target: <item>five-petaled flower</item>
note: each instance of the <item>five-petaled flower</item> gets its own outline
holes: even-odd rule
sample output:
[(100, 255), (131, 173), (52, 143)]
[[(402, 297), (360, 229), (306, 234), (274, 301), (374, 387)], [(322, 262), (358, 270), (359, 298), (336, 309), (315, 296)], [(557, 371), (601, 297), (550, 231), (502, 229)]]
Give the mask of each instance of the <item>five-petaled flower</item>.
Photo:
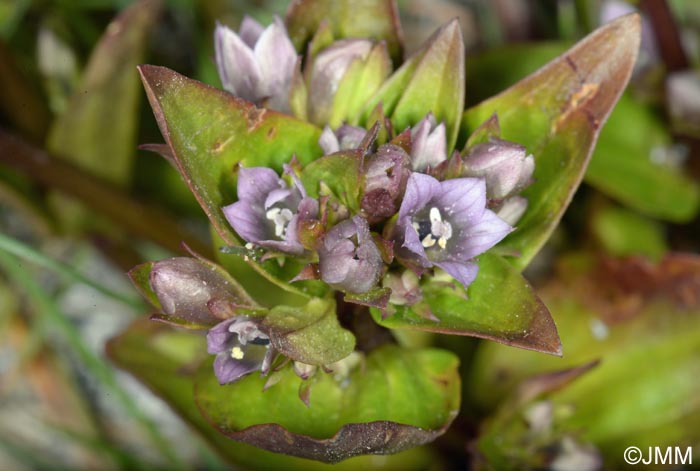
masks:
[(242, 168), (239, 170), (237, 191), (239, 201), (223, 208), (223, 213), (228, 221), (241, 238), (250, 243), (269, 249), (290, 254), (302, 254), (305, 250), (298, 237), (298, 225), (300, 221), (316, 218), (319, 208), (318, 201), (307, 196), (302, 184), (296, 177), (292, 176), (294, 182), (291, 187), (271, 169), (263, 167)]
[(257, 319), (246, 316), (237, 316), (221, 322), (207, 332), (207, 345), (208, 353), (216, 355), (214, 362), (214, 372), (220, 384), (228, 384), (236, 381), (245, 375), (257, 371), (261, 371), (263, 375), (268, 373), (276, 352), (270, 345), (269, 336), (261, 330)]
[(279, 18), (275, 18), (272, 24), (265, 28), (249, 17), (245, 17), (242, 23), (238, 34), (226, 26), (218, 24), (215, 31), (215, 59), (222, 85), (230, 93), (257, 104), (283, 112), (289, 112), (290, 108), (289, 99), (290, 89), (298, 57), (284, 25)]
[(436, 266), (446, 271), (466, 287), (476, 278), (478, 267), (473, 258), (491, 248), (506, 236), (513, 228), (486, 207), (486, 192), (484, 180), (473, 178), (458, 178), (441, 182), (430, 176), (413, 172), (408, 180), (404, 197), (392, 235), (395, 242), (395, 253), (403, 263), (420, 275), (428, 268)]

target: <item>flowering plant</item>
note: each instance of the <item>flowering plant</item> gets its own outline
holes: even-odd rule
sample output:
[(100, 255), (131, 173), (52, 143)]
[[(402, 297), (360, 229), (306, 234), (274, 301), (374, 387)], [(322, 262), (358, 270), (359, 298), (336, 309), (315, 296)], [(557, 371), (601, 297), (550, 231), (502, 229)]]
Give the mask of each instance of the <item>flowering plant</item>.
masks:
[[(140, 265), (129, 273), (137, 287), (158, 311), (151, 319), (206, 333), (206, 339), (139, 323), (112, 345), (112, 356), (161, 393), (173, 395), (170, 387), (193, 387), (191, 395), (174, 400), (191, 422), (201, 427), (203, 419), (227, 437), (270, 451), (333, 463), (360, 454), (395, 453), (433, 440), (448, 428), (459, 412), (460, 388), (457, 356), (446, 350), (422, 347), (409, 332), (418, 331), (473, 336), (559, 356), (563, 350), (551, 315), (521, 273), (553, 231), (580, 181), (600, 128), (629, 78), (639, 40), (639, 18), (630, 15), (599, 29), (559, 59), (497, 96), (465, 111), (464, 48), (459, 25), (455, 20), (442, 27), (414, 53), (401, 62), (401, 32), (393, 1), (368, 1), (358, 10), (349, 2), (293, 1), (284, 22), (278, 18), (267, 28), (246, 17), (237, 33), (220, 24), (215, 31), (216, 63), (224, 90), (214, 89), (159, 66), (140, 66), (141, 77), (167, 146), (158, 147), (182, 175), (212, 223), (218, 253), (214, 262), (195, 254)], [(180, 363), (164, 362), (159, 367), (182, 374), (172, 385), (153, 377), (127, 359), (126, 346), (133, 343), (168, 344), (183, 350)]]

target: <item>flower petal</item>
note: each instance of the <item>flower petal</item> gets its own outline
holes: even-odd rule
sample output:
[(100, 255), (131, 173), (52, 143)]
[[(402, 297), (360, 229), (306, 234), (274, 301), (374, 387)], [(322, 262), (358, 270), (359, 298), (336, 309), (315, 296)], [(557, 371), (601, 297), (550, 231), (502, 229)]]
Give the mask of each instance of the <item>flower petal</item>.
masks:
[(282, 22), (277, 16), (273, 23), (265, 29), (255, 45), (254, 54), (260, 69), (262, 79), (257, 88), (260, 98), (269, 98), (268, 107), (284, 112), (289, 112), (289, 95), (290, 87), (297, 61), (297, 54)]
[(456, 247), (453, 253), (458, 254), (459, 260), (464, 260), (472, 258), (488, 250), (494, 246), (513, 230), (511, 226), (500, 218), (492, 210), (485, 210), (483, 215), (479, 221), (474, 224), (462, 229), (458, 236)]
[(220, 385), (222, 385), (231, 383), (250, 373), (257, 371), (260, 367), (259, 362), (247, 361), (245, 359), (241, 360), (237, 360), (231, 357), (230, 352), (226, 351), (217, 354), (214, 363), (214, 371)]
[(466, 288), (475, 280), (478, 273), (479, 268), (475, 263), (467, 262), (443, 261), (445, 262), (436, 263), (437, 266), (444, 270), (463, 285)]
[(268, 239), (268, 225), (261, 207), (257, 207), (248, 201), (239, 201), (230, 205), (224, 207), (222, 210), (226, 219), (240, 237), (246, 241), (256, 244), (260, 241)]
[(285, 188), (285, 185), (274, 170), (264, 167), (240, 167), (238, 174), (237, 193), (239, 200), (253, 202), (262, 205), (269, 193), (276, 189)]
[(239, 36), (244, 43), (252, 50), (263, 32), (265, 28), (255, 20), (247, 15), (245, 15), (241, 23), (239, 30)]
[(476, 223), (482, 216), (484, 212), (486, 204), (486, 186), (483, 179), (473, 178), (458, 178), (444, 181), (440, 183), (441, 188), (441, 192), (438, 197), (434, 199), (434, 204), (446, 212), (451, 222), (456, 225), (462, 227)]
[(431, 199), (440, 194), (441, 188), (440, 182), (434, 178), (430, 176), (418, 173), (412, 173), (409, 177), (407, 183), (403, 201), (399, 211), (399, 219), (412, 215), (417, 211), (423, 208), (429, 203)]
[(233, 94), (249, 101), (254, 102), (260, 99), (256, 94), (257, 83), (261, 81), (261, 72), (253, 52), (241, 39), (237, 34), (225, 25), (217, 24), (215, 31), (215, 59), (220, 78), (224, 89)]

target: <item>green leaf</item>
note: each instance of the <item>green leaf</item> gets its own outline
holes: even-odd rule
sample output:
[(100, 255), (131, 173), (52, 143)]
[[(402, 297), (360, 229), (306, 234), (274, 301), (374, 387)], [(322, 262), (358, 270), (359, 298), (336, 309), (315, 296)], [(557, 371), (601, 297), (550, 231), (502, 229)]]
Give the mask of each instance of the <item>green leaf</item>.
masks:
[[(646, 105), (634, 100), (630, 94), (623, 94), (600, 134), (597, 146), (585, 175), (585, 181), (611, 197), (634, 209), (654, 217), (676, 222), (686, 222), (697, 213), (700, 196), (697, 184), (672, 165), (658, 161), (657, 155), (672, 151), (671, 144), (672, 140), (662, 120)], [(514, 45), (490, 51), (469, 59), (466, 69), (470, 99), (485, 98), (511, 85), (566, 49), (568, 42), (551, 42), (531, 45)]]
[(377, 41), (385, 41), (389, 52), (395, 64), (401, 60), (402, 50), (401, 32), (396, 3), (392, 0), (337, 0), (332, 2), (324, 0), (298, 0), (291, 3), (286, 18), (286, 23), (289, 34), (298, 51), (303, 51), (307, 42), (319, 28), (324, 21), (328, 23), (335, 39), (352, 38), (368, 38)]
[(318, 373), (313, 377), (308, 408), (297, 396), (302, 381), (289, 366), (279, 372), (280, 381), (262, 392), (266, 379), (252, 374), (229, 386), (220, 387), (208, 364), (204, 365), (198, 376), (195, 391), (196, 400), (203, 413), (220, 431), (234, 440), (246, 442), (268, 450), (329, 462), (336, 462), (360, 454), (392, 453), (433, 440), (443, 432), (456, 415), (459, 405), (460, 384), (457, 370), (458, 360), (452, 353), (437, 349), (409, 350), (387, 345), (369, 353), (363, 367), (356, 366), (347, 378), (335, 378), (333, 374)]
[(138, 107), (141, 96), (138, 80), (134, 71), (137, 65), (143, 62), (150, 32), (159, 14), (162, 2), (157, 0), (142, 0), (125, 9), (109, 26), (92, 53), (81, 81), (66, 110), (54, 123), (50, 131), (47, 144), (49, 151), (70, 160), (93, 174), (118, 185), (126, 186), (130, 183), (138, 129)]
[(464, 46), (461, 29), (456, 19), (441, 28), (389, 78), (374, 96), (365, 104), (363, 116), (366, 125), (369, 116), (380, 102), (386, 115), (390, 117), (396, 131), (400, 132), (418, 123), (427, 113), (432, 112), (438, 122), (446, 122), (448, 146), (451, 149), (456, 141), (464, 103)]
[(629, 95), (623, 95), (602, 132), (595, 153), (586, 173), (585, 181), (629, 207), (654, 217), (675, 222), (688, 222), (697, 214), (700, 201), (700, 190), (697, 182), (682, 173), (683, 169), (670, 163), (656, 160), (666, 152), (671, 152), (671, 137), (663, 123), (648, 107), (636, 102)]
[[(244, 443), (230, 440), (210, 425), (200, 413), (195, 403), (193, 387), (195, 366), (206, 356), (206, 343), (201, 337), (143, 319), (132, 324), (125, 332), (107, 343), (107, 352), (111, 360), (134, 375), (171, 406), (176, 413), (195, 429), (218, 454), (229, 462), (245, 469), (280, 469), (306, 471), (353, 471), (357, 469), (396, 469), (419, 470), (426, 469), (435, 459), (422, 447), (387, 457), (379, 463), (375, 456), (360, 456), (332, 466), (313, 461), (269, 452)], [(219, 387), (224, 393), (230, 387)], [(255, 395), (265, 395), (258, 390)], [(296, 402), (301, 403), (297, 397)]]
[[(664, 447), (700, 441), (700, 384), (697, 380), (700, 370), (696, 355), (700, 348), (700, 310), (696, 298), (686, 298), (686, 303), (681, 302), (683, 292), (690, 293), (700, 273), (700, 260), (697, 255), (683, 254), (669, 255), (657, 265), (632, 261), (621, 262), (624, 269), (606, 276), (602, 265), (595, 263), (596, 257), (576, 255), (577, 265), (589, 264), (579, 274), (570, 268), (540, 289), (542, 296), (555, 315), (567, 355), (561, 360), (484, 343), (480, 345), (467, 381), (480, 387), (468, 390), (472, 402), (482, 410), (501, 409), (504, 399), (528, 388), (523, 387), (531, 376), (586, 364), (599, 359), (600, 364), (568, 386), (538, 399), (549, 401), (553, 408), (551, 430), (558, 436), (565, 433), (593, 443), (607, 458), (603, 469), (621, 469), (624, 449), (632, 444), (645, 450), (650, 446)], [(488, 434), (503, 438), (508, 428), (515, 429), (523, 416), (518, 415), (508, 424), (500, 424), (501, 429)], [(512, 442), (520, 445), (532, 430), (523, 430)], [(509, 447), (509, 442), (502, 444), (501, 454)], [(551, 442), (543, 441), (540, 446), (551, 446)]]
[(637, 255), (643, 255), (652, 260), (659, 260), (668, 250), (664, 234), (663, 225), (657, 221), (652, 220), (624, 208), (605, 207), (597, 210), (593, 215), (591, 223), (593, 233), (606, 251), (612, 256), (621, 257)]
[(320, 195), (321, 184), (325, 185), (332, 193), (334, 197), (354, 213), (359, 212), (359, 204), (361, 187), (360, 182), (362, 177), (360, 172), (363, 158), (362, 152), (349, 150), (326, 156), (312, 162), (305, 167), (301, 174), (302, 183), (310, 196), (316, 198)]
[(127, 273), (134, 286), (137, 290), (149, 304), (159, 310), (163, 310), (156, 294), (151, 287), (149, 278), (155, 262), (149, 261), (134, 267)]
[[(225, 219), (221, 208), (236, 201), (235, 166), (240, 163), (246, 166), (266, 166), (279, 170), (295, 155), (302, 165), (323, 154), (317, 142), (321, 131), (312, 125), (273, 111), (257, 108), (252, 104), (162, 67), (146, 65), (139, 68), (147, 94), (162, 133), (172, 151), (177, 167), (218, 233), (227, 245), (238, 245), (238, 239)], [(282, 267), (274, 260), (259, 264), (251, 262), (252, 267), (284, 289), (301, 292), (286, 283), (301, 269), (291, 262)]]
[(502, 93), (466, 111), (464, 115), (460, 142), (465, 142), (469, 134), (494, 113), (498, 115), (503, 138), (523, 145), (535, 156), (536, 166), (534, 175), (535, 183), (522, 193), (529, 201), (529, 207), (518, 227), (502, 244), (521, 253), (521, 257), (513, 259), (513, 264), (522, 269), (528, 264), (553, 231), (581, 181), (600, 130), (629, 79), (636, 57), (640, 39), (640, 20), (638, 15), (628, 15), (601, 27), (576, 45), (563, 55)]
[(351, 332), (341, 327), (336, 316), (336, 305), (334, 301), (315, 298), (302, 307), (278, 306), (272, 308), (261, 323), (269, 329), (269, 333), (271, 345), (289, 358), (303, 363), (315, 365), (327, 365), (343, 359), (353, 352), (355, 345), (355, 338)]
[(391, 72), (392, 68), (385, 43), (381, 43), (373, 47), (365, 61), (357, 59), (350, 66), (340, 82), (337, 91), (334, 96), (331, 117), (328, 124), (334, 129), (346, 122), (350, 121), (350, 124), (358, 124), (352, 121), (362, 110), (363, 105), (380, 87)]
[[(557, 355), (562, 355), (562, 348), (555, 325), (548, 310), (516, 268), (499, 256), (491, 254), (484, 254), (478, 258), (479, 274), (466, 292), (460, 283), (434, 280), (422, 285), (423, 301), (410, 307), (394, 305), (395, 312), (384, 319), (378, 309), (372, 308), (372, 315), (379, 324), (391, 329), (413, 329), (447, 334), (472, 336), (489, 339), (512, 346)], [(430, 314), (438, 319), (432, 319)]]

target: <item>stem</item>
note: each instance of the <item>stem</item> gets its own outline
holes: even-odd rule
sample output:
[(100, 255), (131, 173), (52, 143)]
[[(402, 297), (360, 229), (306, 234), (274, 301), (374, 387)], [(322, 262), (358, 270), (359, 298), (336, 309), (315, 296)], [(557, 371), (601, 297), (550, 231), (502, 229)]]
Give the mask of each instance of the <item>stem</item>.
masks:
[(131, 234), (150, 240), (176, 253), (181, 251), (181, 242), (185, 241), (192, 249), (210, 259), (214, 257), (210, 247), (184, 230), (178, 222), (158, 209), (138, 202), (111, 184), (89, 174), (64, 160), (53, 157), (43, 150), (33, 146), (4, 130), (0, 129), (0, 163), (5, 164), (25, 174), (30, 180), (57, 190), (76, 198), (99, 214), (110, 219)]
[(341, 326), (349, 330), (355, 335), (356, 341), (356, 349), (361, 351), (367, 353), (383, 345), (397, 343), (390, 330), (377, 324), (373, 319), (367, 306), (345, 302), (343, 292), (336, 292), (335, 296), (337, 307), (336, 311)]

